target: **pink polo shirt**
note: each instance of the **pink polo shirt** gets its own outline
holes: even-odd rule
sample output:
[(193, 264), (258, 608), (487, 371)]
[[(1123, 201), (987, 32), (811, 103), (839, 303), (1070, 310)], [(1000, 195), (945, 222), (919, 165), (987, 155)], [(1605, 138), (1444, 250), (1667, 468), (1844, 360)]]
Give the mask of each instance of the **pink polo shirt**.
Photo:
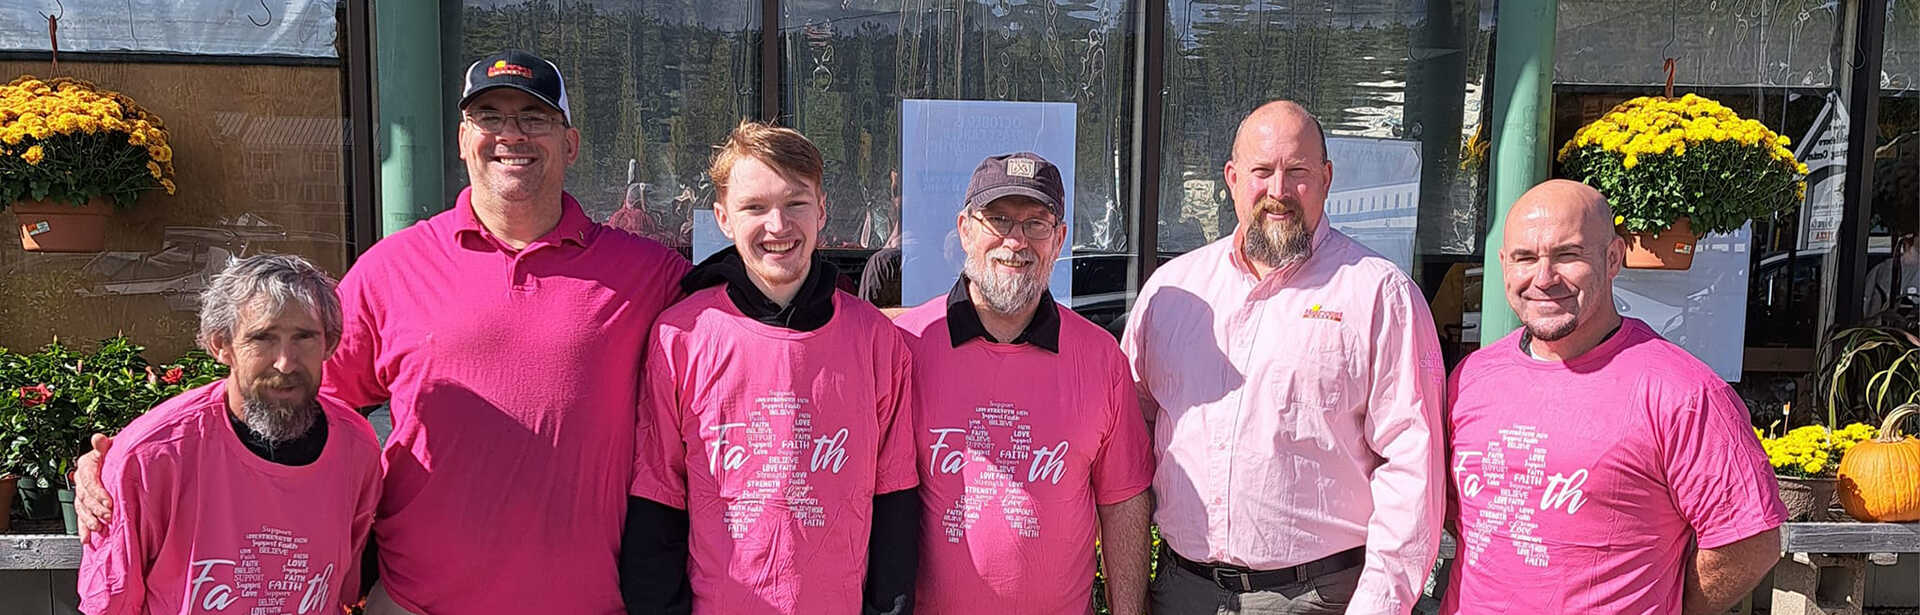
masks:
[(833, 318), (819, 329), (803, 332), (766, 325), (745, 316), (733, 305), (722, 284), (695, 293), (660, 316), (646, 362), (644, 410), (631, 494), (690, 512), (689, 572), (695, 614), (859, 614), (875, 495), (916, 487), (911, 428), (911, 361), (899, 331), (876, 308), (844, 292), (835, 292)]
[(379, 490), (379, 446), (366, 420), (334, 400), (320, 399), (328, 437), (317, 460), (300, 467), (266, 462), (244, 446), (230, 423), (223, 380), (185, 392), (157, 406), (121, 431), (103, 465), (102, 481), (117, 507), (109, 527), (85, 545), (79, 577), (80, 610), (92, 615), (121, 614), (258, 613), (264, 615), (331, 614), (358, 600), (360, 554), (371, 526)]
[(1414, 605), (1436, 556), (1443, 502), (1440, 414), (1445, 371), (1431, 316), (1417, 286), (1391, 263), (1328, 226), (1323, 217), (1314, 235), (1312, 257), (1259, 280), (1241, 258), (1236, 242), (1244, 229), (1160, 266), (1140, 293), (1123, 340), (1143, 402), (1156, 406), (1156, 521), (1167, 544), (1185, 558), (1269, 570), (1297, 565), (1363, 545), (1367, 557), (1349, 613), (1405, 613)]
[(1090, 612), (1098, 506), (1117, 504), (1144, 492), (1152, 480), (1152, 458), (1127, 363), (1110, 334), (1065, 307), (1053, 306), (1059, 317), (1059, 354), (1030, 344), (1003, 344), (975, 338), (955, 347), (949, 332), (947, 299), (943, 295), (896, 318), (914, 352), (918, 465), (924, 514), (916, 612), (932, 614), (1053, 614)]
[(1772, 471), (1738, 395), (1707, 366), (1636, 319), (1625, 319), (1618, 333), (1592, 350), (1567, 362), (1536, 360), (1520, 351), (1518, 330), (1468, 357), (1453, 374), (1449, 421), (1450, 466), (1460, 543), (1442, 613), (1503, 614), (1572, 613), (1613, 614), (1680, 613), (1683, 605), (1685, 568), (1693, 553), (1690, 542), (1711, 550), (1777, 527), (1787, 518)]
[(394, 428), (384, 450), (384, 489), (375, 526), (383, 586), (400, 606), (420, 613), (622, 613), (616, 562), (630, 480), (641, 360), (653, 320), (679, 293), (676, 283), (691, 265), (659, 244), (591, 222), (568, 195), (557, 228), (523, 249), (514, 251), (489, 234), (474, 216), (468, 190), (462, 192), (454, 208), (376, 243), (347, 273), (339, 287), (345, 313), (345, 338), (325, 368), (325, 390), (356, 407), (391, 402)]

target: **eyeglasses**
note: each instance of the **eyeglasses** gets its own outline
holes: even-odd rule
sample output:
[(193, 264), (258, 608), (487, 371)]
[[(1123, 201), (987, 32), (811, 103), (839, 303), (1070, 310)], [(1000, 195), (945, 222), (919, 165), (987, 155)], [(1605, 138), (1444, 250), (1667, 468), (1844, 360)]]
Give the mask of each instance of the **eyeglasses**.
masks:
[(983, 215), (976, 213), (970, 216), (983, 223), (998, 236), (1007, 237), (1017, 228), (1025, 239), (1044, 240), (1052, 238), (1060, 226), (1059, 221), (1051, 219), (1034, 218), (1018, 221), (1003, 216)]
[(519, 131), (524, 135), (534, 137), (546, 135), (565, 125), (564, 121), (553, 115), (542, 113), (505, 114), (497, 112), (482, 110), (465, 114), (465, 120), (488, 134), (498, 134), (506, 127), (508, 120), (513, 120)]

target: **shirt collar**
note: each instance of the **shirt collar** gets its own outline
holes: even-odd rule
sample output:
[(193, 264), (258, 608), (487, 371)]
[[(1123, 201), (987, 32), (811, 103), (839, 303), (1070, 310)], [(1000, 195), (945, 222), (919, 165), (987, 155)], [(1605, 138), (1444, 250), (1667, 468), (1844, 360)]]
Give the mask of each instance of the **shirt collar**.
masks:
[[(1277, 277), (1297, 269), (1321, 254), (1325, 243), (1332, 234), (1329, 218), (1324, 211), (1315, 226), (1310, 242), (1312, 252), (1307, 259), (1273, 272), (1269, 277)], [(1229, 260), (1236, 269), (1254, 280), (1259, 279), (1251, 264), (1246, 259), (1242, 248), (1248, 225), (1241, 224), (1236, 227), (1233, 237), (1233, 244), (1229, 253)]]
[[(569, 243), (584, 247), (596, 233), (595, 224), (585, 213), (575, 198), (563, 191), (561, 204), (562, 210), (560, 219), (554, 228), (530, 245)], [(451, 232), (452, 238), (457, 241), (465, 236), (492, 237), (491, 233), (478, 220), (471, 201), (472, 187), (462, 189), (456, 200)]]
[[(957, 347), (970, 340), (978, 338), (992, 342), (996, 341), (985, 328), (971, 299), (968, 278), (962, 273), (947, 296), (947, 325), (952, 347)], [(1055, 354), (1059, 353), (1060, 318), (1056, 302), (1052, 298), (1049, 291), (1043, 290), (1033, 316), (1025, 329), (1015, 338), (1007, 343), (1031, 345)]]

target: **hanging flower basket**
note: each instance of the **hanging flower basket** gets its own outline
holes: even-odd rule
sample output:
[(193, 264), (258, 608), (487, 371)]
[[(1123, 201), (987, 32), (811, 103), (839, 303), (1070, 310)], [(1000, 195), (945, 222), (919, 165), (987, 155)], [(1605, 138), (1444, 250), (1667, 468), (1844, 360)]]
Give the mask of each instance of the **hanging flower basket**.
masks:
[(174, 194), (172, 150), (162, 121), (124, 95), (81, 80), (62, 78), (43, 80), (25, 74), (0, 88), (0, 209), (12, 209), (16, 215), (23, 248), (30, 251), (103, 251), (107, 216), (112, 208), (128, 208), (143, 191), (158, 189)]
[(1601, 118), (1582, 128), (1557, 153), (1563, 175), (1592, 186), (1606, 196), (1615, 214), (1616, 229), (1632, 247), (1643, 248), (1639, 256), (1629, 255), (1628, 268), (1685, 269), (1690, 267), (1695, 245), (1703, 234), (1734, 232), (1751, 220), (1791, 209), (1804, 201), (1807, 169), (1786, 147), (1791, 142), (1756, 120), (1744, 119), (1714, 100), (1690, 94), (1680, 97), (1642, 97), (1623, 102)]

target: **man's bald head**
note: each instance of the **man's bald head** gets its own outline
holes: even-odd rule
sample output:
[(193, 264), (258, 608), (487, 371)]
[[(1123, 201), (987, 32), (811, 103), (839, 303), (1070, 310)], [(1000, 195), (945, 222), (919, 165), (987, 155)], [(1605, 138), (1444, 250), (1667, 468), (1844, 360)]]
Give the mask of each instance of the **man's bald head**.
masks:
[(1613, 230), (1612, 215), (1604, 195), (1587, 185), (1567, 180), (1549, 180), (1529, 190), (1516, 201), (1505, 220), (1500, 256), (1503, 268), (1503, 282), (1509, 303), (1535, 341), (1555, 345), (1566, 339), (1577, 353), (1591, 347), (1620, 321), (1612, 301), (1611, 285), (1624, 263), (1625, 244)]
[(1512, 233), (1518, 225), (1528, 224), (1527, 220), (1545, 216), (1560, 217), (1578, 221), (1584, 235), (1596, 238), (1610, 238), (1614, 236), (1613, 214), (1605, 197), (1595, 189), (1583, 183), (1564, 179), (1552, 179), (1535, 186), (1522, 195), (1511, 209), (1506, 219), (1505, 232)]
[(1253, 137), (1250, 133), (1273, 132), (1283, 134), (1296, 132), (1310, 125), (1319, 140), (1321, 161), (1326, 161), (1329, 157), (1325, 131), (1319, 119), (1299, 104), (1288, 100), (1277, 100), (1263, 104), (1243, 119), (1237, 129), (1232, 155), (1237, 158), (1241, 155), (1243, 144)]

